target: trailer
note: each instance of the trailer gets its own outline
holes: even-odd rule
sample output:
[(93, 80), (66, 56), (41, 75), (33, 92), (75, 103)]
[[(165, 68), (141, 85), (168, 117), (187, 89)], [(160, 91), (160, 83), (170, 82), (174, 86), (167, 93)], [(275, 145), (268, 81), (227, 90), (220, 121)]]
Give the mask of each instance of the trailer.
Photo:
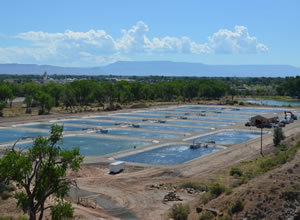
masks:
[(125, 162), (121, 161), (115, 161), (117, 162), (110, 163), (109, 168), (111, 174), (114, 174), (122, 172), (125, 168)]

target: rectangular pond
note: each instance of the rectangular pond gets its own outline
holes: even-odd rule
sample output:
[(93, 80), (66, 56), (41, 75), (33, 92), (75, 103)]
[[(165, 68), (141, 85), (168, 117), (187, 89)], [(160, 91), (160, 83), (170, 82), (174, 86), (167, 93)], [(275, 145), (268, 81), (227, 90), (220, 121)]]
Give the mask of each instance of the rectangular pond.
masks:
[(166, 115), (175, 115), (182, 116), (186, 113), (182, 112), (178, 112), (172, 111), (160, 110), (162, 111), (157, 111), (145, 112), (141, 112), (139, 113), (151, 114)]
[(133, 117), (144, 118), (165, 118), (165, 116), (161, 115), (154, 115), (138, 114), (117, 114), (117, 116)]
[(14, 141), (24, 138), (35, 138), (39, 136), (46, 136), (50, 134), (46, 132), (41, 132), (26, 130), (18, 129), (14, 128), (12, 129), (0, 128), (0, 143), (2, 143)]
[(262, 100), (256, 99), (258, 100), (242, 100), (240, 101), (256, 104), (266, 105), (279, 106), (300, 106), (300, 100), (297, 101), (293, 100), (288, 101), (290, 100)]
[(189, 141), (198, 142), (210, 142), (214, 141), (217, 144), (221, 145), (225, 145), (238, 144), (261, 136), (260, 132), (243, 131), (233, 130), (229, 130), (227, 131), (221, 131), (217, 132), (207, 135), (202, 136), (197, 138), (192, 139)]
[(208, 116), (204, 117), (202, 116), (198, 116), (200, 117), (187, 117), (187, 120), (193, 120), (206, 121), (221, 122), (237, 123), (242, 123), (246, 121), (246, 120), (235, 119), (231, 119), (215, 118), (209, 118)]
[[(185, 136), (182, 134), (176, 134), (157, 132), (140, 131), (134, 130), (126, 130), (110, 129), (112, 130), (108, 130), (107, 134), (110, 135), (127, 136), (131, 137), (135, 137), (151, 139), (167, 139), (180, 138)], [(100, 131), (99, 133), (101, 133)]]
[(105, 120), (110, 120), (119, 121), (134, 122), (140, 122), (143, 120), (141, 119), (136, 118), (118, 117), (114, 117), (109, 116), (105, 117), (94, 117), (90, 119)]
[(96, 121), (80, 120), (59, 120), (61, 121), (57, 121), (54, 123), (59, 123), (76, 124), (90, 125), (99, 126), (114, 126), (115, 124), (114, 122), (110, 122), (104, 121), (106, 122)]
[[(26, 124), (19, 127), (22, 127), (29, 128), (44, 129), (50, 130), (52, 124), (32, 124), (26, 125)], [(64, 131), (79, 131), (84, 129), (81, 127), (74, 126), (70, 126), (64, 125)], [(58, 124), (61, 125), (63, 124)]]
[(167, 124), (172, 124), (185, 125), (198, 126), (202, 127), (201, 126), (207, 127), (205, 126), (214, 127), (220, 127), (231, 126), (231, 124), (215, 123), (208, 123), (202, 122), (186, 121), (166, 121)]
[(149, 164), (156, 165), (174, 165), (183, 163), (203, 156), (211, 153), (214, 152), (221, 150), (220, 148), (204, 148), (192, 149), (187, 145), (170, 145), (146, 151), (135, 154), (118, 158), (117, 159), (121, 161)]
[[(64, 149), (71, 149), (75, 147), (80, 147), (80, 154), (87, 156), (101, 156), (122, 151), (140, 147), (152, 144), (152, 142), (147, 142), (131, 140), (121, 139), (106, 138), (102, 137), (86, 136), (69, 136), (62, 138), (64, 139), (57, 144), (64, 147)], [(34, 143), (25, 143), (27, 144), (22, 144), (15, 146), (18, 148), (24, 148), (26, 149)]]
[(206, 132), (212, 130), (208, 128), (195, 128), (191, 127), (175, 126), (164, 126), (152, 124), (150, 125), (140, 125), (140, 128), (143, 129), (160, 130), (172, 131), (181, 132)]

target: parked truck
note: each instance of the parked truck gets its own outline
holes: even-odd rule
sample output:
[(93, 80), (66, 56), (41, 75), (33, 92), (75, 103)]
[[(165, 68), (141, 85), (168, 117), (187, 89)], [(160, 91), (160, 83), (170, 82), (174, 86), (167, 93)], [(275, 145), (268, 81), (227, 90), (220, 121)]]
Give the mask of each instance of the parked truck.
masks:
[(115, 161), (117, 162), (110, 163), (109, 168), (111, 174), (114, 174), (122, 172), (125, 168), (125, 162), (121, 161)]

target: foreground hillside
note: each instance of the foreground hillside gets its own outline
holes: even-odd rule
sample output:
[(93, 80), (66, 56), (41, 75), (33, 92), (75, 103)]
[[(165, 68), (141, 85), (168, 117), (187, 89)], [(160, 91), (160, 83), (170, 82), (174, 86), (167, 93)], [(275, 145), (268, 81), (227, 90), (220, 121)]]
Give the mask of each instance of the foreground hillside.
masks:
[(271, 170), (248, 181), (241, 181), (243, 176), (247, 175), (247, 173), (240, 177), (239, 175), (234, 176), (232, 180), (228, 179), (224, 180), (225, 176), (222, 175), (215, 178), (221, 182), (225, 182), (224, 187), (232, 186), (231, 190), (225, 189), (225, 192), (218, 197), (207, 202), (203, 200), (203, 196), (191, 203), (190, 206), (191, 213), (187, 219), (250, 219), (300, 219), (300, 150), (299, 152), (300, 141), (289, 150), (296, 152), (295, 156), (291, 156), (295, 153), (287, 153), (290, 155), (286, 157), (281, 156), (277, 157), (272, 157), (272, 153), (266, 156), (272, 159), (275, 167), (278, 160), (284, 165), (279, 165), (274, 169), (270, 168), (272, 165), (266, 165), (271, 162), (266, 162), (267, 159), (256, 159), (255, 161), (245, 162), (245, 161), (241, 163), (241, 170), (246, 167), (246, 172), (252, 172), (253, 174), (256, 168), (254, 164), (260, 164), (261, 168), (263, 163), (265, 165), (264, 170), (271, 169)]

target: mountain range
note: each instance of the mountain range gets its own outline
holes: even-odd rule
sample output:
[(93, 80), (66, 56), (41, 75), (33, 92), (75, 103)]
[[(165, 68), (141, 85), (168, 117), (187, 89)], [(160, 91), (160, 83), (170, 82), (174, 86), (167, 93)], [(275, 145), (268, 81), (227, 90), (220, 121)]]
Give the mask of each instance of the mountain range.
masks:
[(34, 74), (34, 75), (38, 74), (42, 75), (45, 71), (49, 74), (80, 75), (131, 75), (142, 76), (153, 75), (176, 76), (223, 77), (280, 77), (300, 75), (300, 68), (298, 67), (287, 65), (210, 65), (199, 63), (178, 62), (164, 61), (119, 61), (105, 66), (93, 67), (64, 67), (48, 65), (24, 64), (0, 64), (0, 74)]

